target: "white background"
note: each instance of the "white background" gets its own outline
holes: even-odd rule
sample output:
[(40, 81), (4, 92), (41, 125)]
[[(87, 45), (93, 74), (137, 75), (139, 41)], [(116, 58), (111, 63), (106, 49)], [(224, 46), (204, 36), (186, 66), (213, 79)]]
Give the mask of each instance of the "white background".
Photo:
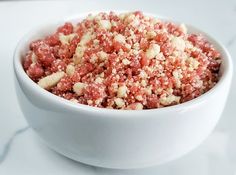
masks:
[(192, 24), (209, 33), (227, 47), (231, 54), (236, 68), (236, 0), (193, 0), (189, 1), (181, 0), (175, 1), (168, 0), (124, 1), (110, 1), (106, 0), (102, 1), (80, 0), (82, 1), (18, 1), (0, 2), (0, 175), (35, 175), (39, 174), (48, 175), (93, 175), (157, 175), (155, 174), (166, 175), (236, 175), (236, 81), (234, 76), (230, 95), (225, 110), (217, 127), (211, 135), (202, 145), (192, 152), (182, 158), (164, 165), (149, 168), (140, 170), (111, 170), (92, 167), (75, 162), (59, 155), (45, 146), (28, 126), (21, 112), (18, 104), (16, 100), (13, 77), (12, 60), (14, 49), (19, 39), (33, 27), (53, 19), (62, 19), (66, 16), (72, 16), (81, 13), (96, 10), (100, 11), (105, 10), (140, 10), (173, 18), (179, 21)]

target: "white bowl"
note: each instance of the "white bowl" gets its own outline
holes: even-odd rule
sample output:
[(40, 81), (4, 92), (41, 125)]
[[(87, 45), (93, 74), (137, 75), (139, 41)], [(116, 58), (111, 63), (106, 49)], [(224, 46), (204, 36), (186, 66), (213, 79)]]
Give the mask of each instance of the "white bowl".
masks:
[[(18, 100), (25, 117), (29, 124), (35, 131), (46, 143), (50, 147), (56, 151), (68, 157), (77, 161), (96, 166), (111, 168), (139, 168), (164, 163), (182, 156), (196, 147), (211, 133), (219, 119), (225, 105), (230, 86), (232, 75), (232, 63), (231, 58), (224, 46), (205, 33), (187, 24), (189, 32), (203, 33), (208, 40), (219, 50), (222, 56), (223, 60), (220, 70), (221, 77), (218, 83), (209, 91), (197, 98), (185, 103), (164, 108), (139, 111), (132, 111), (104, 109), (74, 103), (54, 95), (41, 88), (29, 78), (23, 69), (22, 64), (22, 59), (28, 48), (29, 43), (33, 40), (44, 36), (51, 33), (55, 30), (58, 24), (45, 25), (38, 28), (27, 34), (19, 43), (15, 51), (14, 59), (15, 85), (17, 92)], [(80, 15), (75, 21), (83, 19), (86, 15)]]

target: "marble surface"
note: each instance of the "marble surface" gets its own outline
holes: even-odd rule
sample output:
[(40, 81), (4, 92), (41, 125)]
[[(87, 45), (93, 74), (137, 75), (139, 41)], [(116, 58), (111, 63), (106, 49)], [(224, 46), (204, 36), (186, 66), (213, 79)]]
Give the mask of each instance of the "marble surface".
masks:
[[(13, 78), (12, 59), (13, 53), (18, 40), (33, 27), (48, 20), (65, 16), (75, 15), (79, 13), (95, 10), (109, 10), (113, 9), (134, 10), (138, 9), (144, 11), (159, 14), (163, 16), (173, 17), (179, 21), (187, 23), (191, 23), (208, 32), (226, 46), (234, 59), (236, 59), (236, 0), (209, 0), (187, 1), (183, 0), (173, 1), (169, 0), (133, 1), (111, 1), (107, 0), (99, 1), (94, 1), (89, 0), (85, 1), (8, 1), (0, 1), (0, 78), (1, 82), (0, 91), (0, 175), (26, 175), (39, 174), (50, 175), (54, 174), (61, 175), (81, 175), (152, 175), (156, 174), (167, 175), (223, 175), (236, 175), (236, 103), (236, 80), (234, 76), (230, 95), (225, 110), (219, 123), (214, 131), (201, 146), (185, 156), (175, 161), (159, 166), (144, 169), (134, 170), (115, 170), (92, 167), (75, 162), (56, 153), (45, 146), (27, 124), (16, 100)], [(234, 64), (236, 70), (236, 61), (234, 60)]]

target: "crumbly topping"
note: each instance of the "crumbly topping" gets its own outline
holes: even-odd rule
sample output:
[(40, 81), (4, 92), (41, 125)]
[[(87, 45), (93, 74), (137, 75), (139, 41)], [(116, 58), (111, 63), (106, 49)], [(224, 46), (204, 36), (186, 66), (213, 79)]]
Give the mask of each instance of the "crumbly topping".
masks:
[(58, 28), (56, 32), (44, 38), (34, 41), (30, 44), (30, 48), (25, 57), (23, 65), (26, 72), (30, 78), (43, 88), (56, 95), (74, 102), (104, 108), (137, 110), (157, 108), (178, 104), (196, 98), (210, 89), (216, 84), (219, 78), (218, 74), (221, 62), (221, 57), (219, 52), (200, 34), (190, 34), (184, 24), (178, 25), (143, 15), (141, 11), (127, 13), (117, 14), (113, 12), (108, 13), (100, 13), (96, 15), (89, 15), (87, 18), (75, 25), (71, 23), (66, 23)]

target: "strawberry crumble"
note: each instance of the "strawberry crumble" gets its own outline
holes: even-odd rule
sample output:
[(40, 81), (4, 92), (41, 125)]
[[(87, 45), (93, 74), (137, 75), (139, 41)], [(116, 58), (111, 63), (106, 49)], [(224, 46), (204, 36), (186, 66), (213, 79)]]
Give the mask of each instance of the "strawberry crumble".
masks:
[(185, 102), (195, 98), (210, 90), (217, 82), (219, 78), (219, 70), (221, 62), (221, 54), (200, 34), (189, 34), (184, 24), (179, 25), (169, 22), (164, 21), (151, 17), (146, 16), (137, 10), (136, 12), (117, 14), (113, 12), (108, 13), (100, 13), (94, 16), (88, 14), (87, 18), (75, 25), (69, 22), (60, 27), (52, 34), (43, 38), (31, 42), (29, 49), (24, 58), (23, 66), (29, 77), (41, 87), (56, 95), (77, 103), (104, 108), (137, 110), (159, 108), (173, 105)]

